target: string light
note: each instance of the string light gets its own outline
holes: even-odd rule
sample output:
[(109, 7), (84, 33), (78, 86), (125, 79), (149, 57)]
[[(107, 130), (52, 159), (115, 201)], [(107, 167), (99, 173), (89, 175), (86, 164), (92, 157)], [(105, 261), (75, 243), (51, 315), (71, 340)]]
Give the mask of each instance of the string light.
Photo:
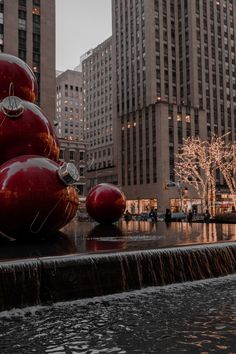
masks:
[(176, 155), (177, 161), (175, 164), (175, 172), (177, 176), (187, 184), (191, 185), (197, 192), (201, 199), (203, 204), (203, 208), (211, 208), (212, 213), (215, 214), (216, 190), (216, 171), (219, 170), (224, 178), (230, 192), (235, 207), (236, 209), (236, 182), (235, 178), (236, 172), (236, 142), (230, 143), (226, 143), (226, 137), (229, 133), (219, 137), (213, 136), (210, 141), (204, 141), (197, 137), (192, 137), (185, 139), (180, 152)]

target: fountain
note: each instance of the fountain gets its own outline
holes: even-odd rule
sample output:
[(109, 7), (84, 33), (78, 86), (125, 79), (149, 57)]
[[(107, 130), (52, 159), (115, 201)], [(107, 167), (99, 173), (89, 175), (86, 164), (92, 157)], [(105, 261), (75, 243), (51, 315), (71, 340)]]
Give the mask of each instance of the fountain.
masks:
[[(55, 302), (116, 293), (149, 287), (216, 277), (234, 273), (236, 269), (236, 262), (235, 225), (229, 225), (231, 232), (227, 242), (222, 242), (222, 229), (203, 228), (207, 225), (199, 224), (193, 229), (193, 240), (188, 234), (188, 242), (184, 239), (175, 239), (181, 236), (181, 232), (176, 232), (177, 225), (181, 228), (182, 224), (173, 223), (172, 235), (168, 228), (170, 241), (159, 232), (164, 231), (164, 223), (160, 223), (156, 230), (144, 231), (130, 235), (124, 223), (107, 227), (93, 224), (87, 224), (87, 233), (83, 230), (77, 233), (75, 226), (79, 229), (85, 226), (74, 221), (64, 228), (67, 236), (61, 234), (60, 237), (43, 243), (40, 249), (40, 243), (28, 244), (24, 253), (23, 244), (20, 254), (17, 247), (3, 245), (0, 254), (0, 310), (10, 309), (14, 307), (24, 307), (29, 305), (54, 303)], [(204, 232), (209, 231), (205, 236), (209, 244), (197, 244)], [(142, 222), (144, 230), (152, 225), (148, 222)], [(170, 247), (168, 242), (172, 242), (174, 246)], [(13, 252), (14, 248), (16, 253), (15, 258)], [(67, 232), (72, 227), (71, 233)]]
[[(35, 131), (34, 136), (30, 137), (31, 129), (24, 129), (25, 137), (17, 148), (12, 147), (11, 139), (6, 139), (1, 146), (6, 151), (2, 155), (0, 170), (0, 203), (1, 213), (0, 232), (3, 238), (0, 242), (0, 311), (13, 308), (41, 304), (50, 304), (56, 302), (123, 292), (153, 286), (159, 286), (222, 276), (234, 273), (236, 269), (236, 230), (232, 224), (232, 232), (224, 232), (222, 224), (219, 232), (216, 225), (214, 230), (208, 225), (195, 226), (191, 224), (177, 223), (170, 225), (138, 221), (121, 221), (114, 225), (106, 224), (118, 221), (125, 209), (125, 198), (118, 188), (107, 184), (102, 184), (95, 187), (88, 196), (87, 207), (94, 219), (103, 224), (98, 226), (94, 223), (78, 223), (74, 218), (78, 204), (78, 197), (73, 185), (78, 179), (77, 169), (71, 164), (62, 164), (58, 159), (59, 146), (48, 120), (34, 103), (37, 93), (35, 79), (28, 80), (32, 73), (28, 67), (26, 79), (22, 78), (26, 86), (22, 92), (14, 81), (17, 76), (17, 83), (25, 72), (15, 76), (13, 71), (9, 82), (4, 81), (4, 90), (0, 107), (0, 126), (5, 136), (17, 133), (22, 120), (28, 127), (30, 120), (36, 121), (41, 130), (40, 134)], [(24, 64), (3, 54), (0, 58), (0, 79), (4, 74), (4, 68), (9, 66), (13, 59), (22, 70)], [(19, 97), (14, 96), (12, 92), (8, 98), (6, 87), (14, 88)], [(34, 140), (35, 144), (25, 143), (26, 138)], [(64, 226), (61, 233), (57, 232)], [(6, 125), (9, 120), (10, 128)]]

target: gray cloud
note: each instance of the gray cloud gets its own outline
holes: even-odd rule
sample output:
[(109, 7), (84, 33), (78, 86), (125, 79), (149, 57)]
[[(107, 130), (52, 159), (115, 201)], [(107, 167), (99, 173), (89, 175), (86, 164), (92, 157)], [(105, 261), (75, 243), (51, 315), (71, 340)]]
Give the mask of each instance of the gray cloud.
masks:
[(111, 35), (111, 0), (56, 0), (56, 66), (57, 70), (61, 70), (72, 69), (79, 64), (80, 56), (90, 49), (95, 47)]

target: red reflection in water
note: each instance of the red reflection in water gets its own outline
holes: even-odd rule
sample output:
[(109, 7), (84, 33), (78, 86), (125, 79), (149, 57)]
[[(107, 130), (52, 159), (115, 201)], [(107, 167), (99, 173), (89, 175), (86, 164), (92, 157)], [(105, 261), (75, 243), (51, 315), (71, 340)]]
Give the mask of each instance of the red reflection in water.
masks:
[(125, 239), (122, 240), (123, 234), (120, 228), (115, 225), (97, 225), (90, 231), (87, 237), (86, 243), (86, 247), (87, 251), (95, 251), (118, 250), (123, 250), (127, 247), (127, 243)]

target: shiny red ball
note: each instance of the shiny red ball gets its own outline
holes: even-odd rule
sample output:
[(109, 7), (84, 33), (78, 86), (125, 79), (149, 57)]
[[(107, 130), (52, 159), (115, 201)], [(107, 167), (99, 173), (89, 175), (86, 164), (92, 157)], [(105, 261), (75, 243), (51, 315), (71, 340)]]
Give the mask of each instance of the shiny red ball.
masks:
[(58, 141), (51, 124), (50, 123), (38, 106), (32, 103), (18, 99), (17, 97), (11, 96), (12, 97), (5, 98), (0, 105), (0, 164), (4, 163), (12, 158), (23, 155), (39, 155), (57, 161), (59, 157), (59, 152), (60, 150)]
[(119, 188), (111, 184), (103, 183), (98, 185), (91, 189), (86, 199), (86, 205), (87, 211), (91, 218), (92, 218), (99, 223), (103, 224), (108, 223), (112, 223), (119, 220), (125, 210), (126, 204), (125, 196), (120, 190)]
[(77, 192), (73, 186), (66, 186), (61, 180), (58, 175), (59, 166), (57, 163), (45, 158), (37, 156), (20, 156), (9, 161), (0, 167), (0, 231), (7, 236), (17, 239), (28, 237), (44, 237), (52, 234), (68, 223), (76, 214), (79, 202)]
[(38, 89), (37, 80), (33, 72), (29, 66), (23, 61), (17, 57), (9, 54), (1, 53), (0, 54), (0, 100), (10, 95), (14, 95), (18, 97), (31, 102), (35, 102), (37, 98), (38, 93)]

